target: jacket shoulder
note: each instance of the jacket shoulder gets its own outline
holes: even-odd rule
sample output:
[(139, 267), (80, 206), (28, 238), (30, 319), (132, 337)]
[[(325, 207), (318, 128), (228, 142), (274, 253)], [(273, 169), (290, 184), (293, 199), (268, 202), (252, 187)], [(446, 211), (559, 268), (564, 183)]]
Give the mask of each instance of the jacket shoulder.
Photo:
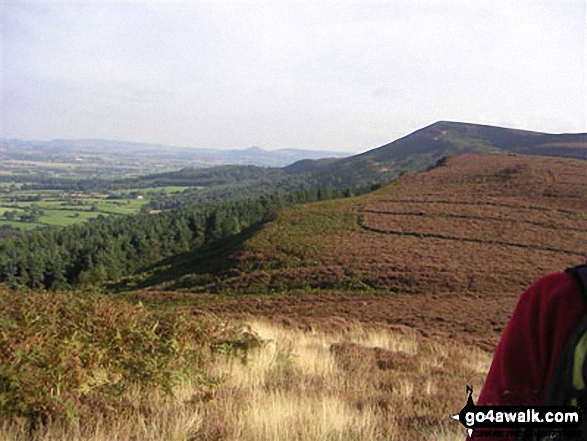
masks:
[(569, 274), (565, 272), (555, 272), (542, 277), (533, 283), (528, 290), (521, 295), (528, 297), (536, 297), (532, 300), (540, 300), (540, 302), (557, 301), (575, 301), (578, 297), (580, 300), (580, 289), (574, 278)]

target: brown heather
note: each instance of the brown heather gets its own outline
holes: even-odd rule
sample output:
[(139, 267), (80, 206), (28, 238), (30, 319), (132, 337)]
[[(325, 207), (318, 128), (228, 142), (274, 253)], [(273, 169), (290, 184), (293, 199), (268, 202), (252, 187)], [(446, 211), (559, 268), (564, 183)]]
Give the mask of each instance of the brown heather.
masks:
[(338, 317), (360, 321), (368, 325), (407, 325), (428, 334), (459, 339), (492, 351), (521, 291), (542, 275), (587, 261), (587, 168), (584, 161), (554, 158), (501, 155), (465, 155), (447, 159), (445, 164), (428, 172), (405, 176), (372, 194), (352, 199), (306, 205), (285, 211), (241, 247), (234, 255), (235, 267), (219, 282), (199, 289), (239, 294), (269, 292), (272, 296), (247, 296), (204, 305), (205, 310), (240, 316), (247, 314), (275, 319), (287, 318), (310, 324)]

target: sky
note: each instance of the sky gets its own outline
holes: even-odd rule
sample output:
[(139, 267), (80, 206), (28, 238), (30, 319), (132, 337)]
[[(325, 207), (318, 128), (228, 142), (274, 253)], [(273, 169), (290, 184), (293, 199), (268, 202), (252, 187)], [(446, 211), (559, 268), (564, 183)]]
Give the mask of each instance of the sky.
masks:
[(459, 121), (555, 133), (587, 132), (587, 24), (585, 0), (517, 0), (225, 1), (128, 0), (26, 1), (0, 0), (0, 137), (33, 140), (100, 138), (181, 146), (227, 149), (257, 146), (268, 149), (293, 148), (356, 152), (374, 148), (440, 120)]

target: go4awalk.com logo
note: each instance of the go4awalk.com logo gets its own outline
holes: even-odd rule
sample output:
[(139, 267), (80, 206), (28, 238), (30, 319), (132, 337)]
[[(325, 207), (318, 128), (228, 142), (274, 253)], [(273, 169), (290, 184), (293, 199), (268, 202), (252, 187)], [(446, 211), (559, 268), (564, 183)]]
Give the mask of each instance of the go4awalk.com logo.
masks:
[(478, 406), (474, 404), (472, 397), (473, 389), (467, 385), (468, 400), (464, 408), (457, 414), (450, 417), (458, 421), (466, 428), (470, 438), (498, 437), (516, 439), (522, 436), (526, 437), (532, 431), (532, 435), (527, 439), (558, 439), (563, 440), (583, 439), (580, 431), (583, 421), (583, 412), (575, 406)]

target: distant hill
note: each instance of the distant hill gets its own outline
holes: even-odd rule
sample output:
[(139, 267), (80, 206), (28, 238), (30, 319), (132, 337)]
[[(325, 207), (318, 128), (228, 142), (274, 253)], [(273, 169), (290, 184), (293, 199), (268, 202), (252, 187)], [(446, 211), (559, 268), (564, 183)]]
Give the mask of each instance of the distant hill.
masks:
[[(433, 166), (442, 158), (468, 153), (502, 153), (564, 157), (587, 160), (587, 134), (550, 134), (455, 122), (437, 122), (393, 142), (361, 154), (344, 158), (303, 159), (283, 168), (267, 168), (235, 166), (206, 169), (191, 169), (162, 174), (156, 174), (140, 178), (131, 185), (136, 185), (140, 182), (150, 185), (163, 182), (167, 185), (198, 185), (207, 189), (186, 192), (172, 201), (163, 201), (163, 205), (179, 206), (183, 203), (197, 203), (207, 200), (218, 200), (234, 197), (236, 188), (238, 194), (260, 194), (264, 192), (277, 190), (290, 191), (300, 187), (311, 188), (327, 187), (346, 188), (368, 187), (374, 184), (387, 183), (404, 172), (422, 171)], [(216, 187), (210, 185), (214, 181)]]
[(372, 181), (387, 181), (399, 175), (403, 171), (421, 171), (434, 164), (443, 157), (469, 153), (510, 153), (573, 158), (587, 160), (587, 134), (550, 134), (466, 123), (440, 121), (388, 144), (358, 155), (331, 161), (304, 161), (293, 164), (284, 168), (285, 173), (294, 174), (307, 173), (324, 185), (340, 185), (344, 186), (363, 185)]
[[(150, 144), (135, 144), (101, 140), (55, 141), (40, 144), (17, 141), (0, 142), (0, 159), (12, 158), (24, 161), (34, 158), (42, 162), (69, 161), (94, 165), (110, 171), (109, 164), (129, 165), (122, 179), (66, 182), (59, 187), (74, 185), (103, 189), (114, 189), (159, 186), (184, 186), (192, 188), (180, 194), (161, 197), (151, 202), (154, 209), (176, 208), (183, 205), (260, 195), (278, 191), (288, 192), (299, 189), (335, 187), (340, 189), (363, 188), (387, 183), (405, 172), (423, 171), (433, 166), (443, 158), (469, 153), (493, 154), (501, 153), (563, 157), (587, 160), (587, 134), (550, 134), (456, 122), (438, 122), (388, 144), (358, 155), (343, 158), (332, 157), (343, 153), (321, 152), (287, 149), (268, 152), (256, 147), (244, 150), (221, 151), (208, 149), (180, 149)], [(206, 167), (200, 165), (231, 164)], [(139, 167), (143, 172), (137, 174), (137, 160)], [(161, 169), (174, 170), (160, 173)], [(288, 163), (285, 167), (274, 165)], [(323, 158), (326, 153), (331, 157)]]
[(110, 162), (134, 164), (143, 164), (146, 169), (160, 167), (175, 169), (188, 166), (197, 167), (206, 167), (229, 164), (246, 165), (254, 165), (266, 167), (282, 167), (304, 159), (318, 159), (326, 157), (346, 157), (349, 153), (287, 148), (268, 151), (255, 146), (247, 149), (232, 149), (228, 150), (178, 147), (157, 144), (139, 143), (98, 139), (63, 140), (43, 141), (25, 141), (17, 139), (2, 139), (0, 143), (0, 160), (43, 161), (67, 163), (82, 163), (101, 165)]
[[(210, 255), (185, 255), (152, 271), (152, 280), (167, 281), (156, 286), (157, 290), (183, 289), (204, 293), (259, 294), (253, 298), (239, 296), (232, 302), (223, 302), (207, 308), (217, 312), (241, 314), (246, 312), (273, 317), (285, 316), (291, 318), (340, 316), (372, 323), (407, 324), (428, 333), (443, 332), (480, 343), (489, 349), (495, 344), (521, 291), (541, 275), (583, 262), (587, 259), (587, 173), (583, 160), (496, 154), (492, 155), (465, 155), (449, 158), (445, 164), (426, 172), (404, 176), (378, 191), (360, 197), (299, 206), (279, 213), (275, 220), (236, 242), (234, 248), (214, 249)], [(263, 298), (266, 293), (294, 293), (281, 297), (274, 295)]]

